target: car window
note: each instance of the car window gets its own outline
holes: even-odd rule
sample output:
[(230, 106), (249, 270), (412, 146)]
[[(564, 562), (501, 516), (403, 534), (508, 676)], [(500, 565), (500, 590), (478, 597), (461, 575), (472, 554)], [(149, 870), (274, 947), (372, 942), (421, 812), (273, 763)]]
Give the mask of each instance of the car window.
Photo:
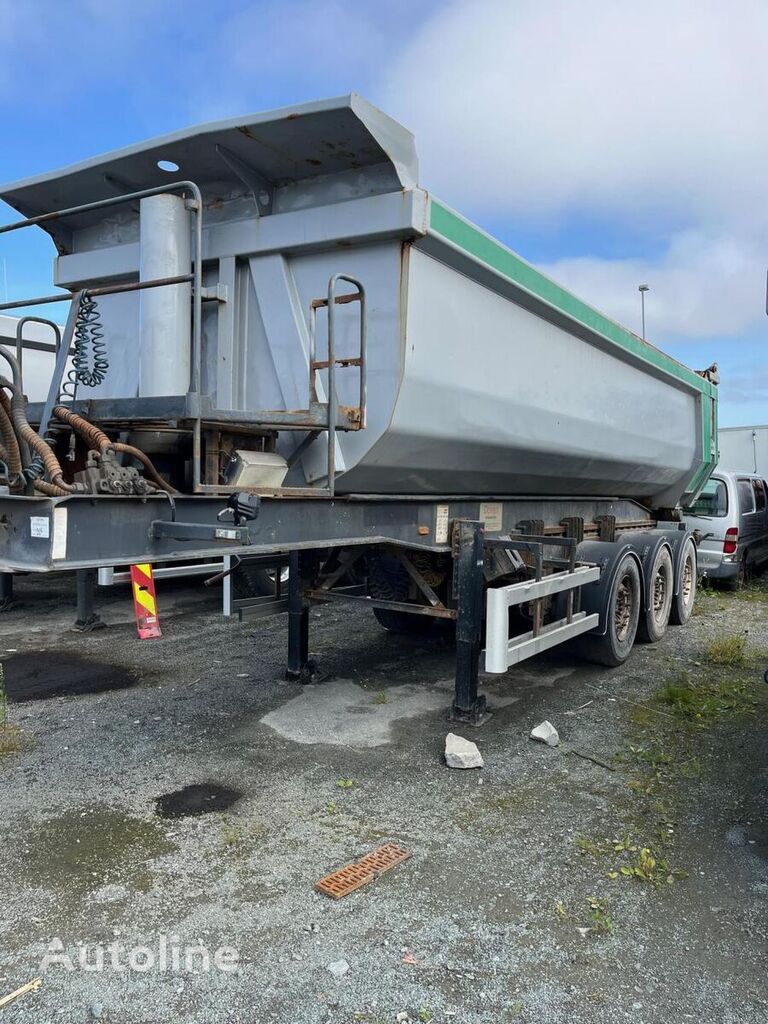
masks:
[(727, 516), (728, 508), (728, 498), (726, 484), (721, 480), (710, 478), (704, 486), (694, 503), (684, 509), (685, 513), (694, 516), (702, 516), (719, 518)]
[(747, 479), (739, 479), (737, 482), (737, 488), (739, 507), (742, 514), (754, 512), (755, 510), (753, 491), (751, 481)]
[(753, 482), (753, 488), (755, 499), (755, 503), (757, 511), (763, 511), (766, 507), (766, 496), (763, 483), (761, 480), (754, 479)]

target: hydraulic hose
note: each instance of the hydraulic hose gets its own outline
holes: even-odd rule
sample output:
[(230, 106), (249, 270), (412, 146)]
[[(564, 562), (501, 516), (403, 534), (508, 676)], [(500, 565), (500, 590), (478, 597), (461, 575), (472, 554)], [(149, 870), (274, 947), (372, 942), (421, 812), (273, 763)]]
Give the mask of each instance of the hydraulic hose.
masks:
[(127, 454), (141, 462), (153, 482), (160, 488), (171, 494), (178, 493), (160, 474), (147, 455), (139, 449), (131, 445), (120, 442), (116, 442), (112, 445), (116, 451)]
[(0, 388), (0, 436), (2, 437), (3, 459), (6, 463), (11, 477), (22, 477), (22, 460), (17, 437), (12, 424), (10, 413), (10, 403), (4, 390)]
[(109, 449), (129, 455), (141, 462), (149, 476), (156, 485), (168, 493), (172, 494), (177, 492), (160, 474), (147, 455), (139, 449), (131, 445), (120, 442), (112, 442), (104, 432), (83, 417), (62, 406), (56, 406), (53, 411), (55, 417), (70, 426), (93, 448), (103, 453)]
[(54, 407), (53, 414), (56, 418), (72, 427), (93, 449), (102, 452), (111, 447), (116, 447), (105, 433), (87, 420), (63, 406), (59, 405)]
[[(46, 473), (50, 478), (52, 483), (67, 493), (76, 493), (78, 489), (64, 480), (62, 468), (52, 449), (38, 434), (30, 425), (26, 417), (26, 404), (23, 394), (19, 388), (4, 377), (0, 377), (0, 387), (8, 387), (12, 390), (11, 407), (11, 417), (17, 436), (27, 442), (29, 446), (41, 459)], [(7, 353), (3, 353), (10, 362), (11, 358)]]
[(34, 485), (36, 490), (48, 496), (57, 497), (68, 497), (71, 492), (66, 490), (60, 486), (43, 480), (35, 480)]

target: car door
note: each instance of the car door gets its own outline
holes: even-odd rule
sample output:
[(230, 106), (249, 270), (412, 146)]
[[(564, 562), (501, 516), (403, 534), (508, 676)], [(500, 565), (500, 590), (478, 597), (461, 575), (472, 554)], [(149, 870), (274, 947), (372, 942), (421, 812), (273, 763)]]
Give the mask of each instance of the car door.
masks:
[(707, 482), (696, 500), (691, 506), (684, 508), (684, 519), (689, 530), (698, 530), (701, 538), (697, 556), (699, 574), (706, 575), (713, 572), (721, 565), (723, 558), (723, 545), (726, 538), (726, 531), (729, 526), (738, 526), (739, 516), (735, 493), (735, 487), (731, 489), (733, 498), (729, 499), (729, 488), (726, 478), (713, 475)]
[(756, 479), (754, 487), (755, 492), (757, 516), (759, 527), (758, 550), (759, 551), (758, 560), (761, 563), (768, 561), (768, 486), (764, 480)]
[(739, 509), (739, 560), (746, 554), (748, 563), (753, 563), (755, 555), (755, 545), (759, 537), (759, 524), (756, 509), (755, 495), (752, 477), (737, 477), (736, 483), (737, 497)]

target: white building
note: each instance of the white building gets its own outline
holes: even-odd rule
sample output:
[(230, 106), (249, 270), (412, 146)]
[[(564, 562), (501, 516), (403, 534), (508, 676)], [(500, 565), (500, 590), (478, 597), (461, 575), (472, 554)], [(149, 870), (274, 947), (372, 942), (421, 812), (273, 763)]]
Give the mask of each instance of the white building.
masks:
[(719, 454), (718, 468), (729, 471), (747, 473), (757, 473), (768, 480), (768, 425), (758, 425), (740, 427), (720, 428), (718, 432)]

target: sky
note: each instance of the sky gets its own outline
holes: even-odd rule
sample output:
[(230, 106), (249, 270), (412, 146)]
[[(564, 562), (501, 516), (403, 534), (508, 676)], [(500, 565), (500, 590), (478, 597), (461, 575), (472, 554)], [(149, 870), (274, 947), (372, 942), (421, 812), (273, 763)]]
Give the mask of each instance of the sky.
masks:
[[(768, 423), (768, 319), (766, 315), (766, 269), (768, 265), (768, 63), (763, 56), (768, 29), (767, 0), (557, 0), (328, 0), (180, 2), (173, 0), (0, 0), (0, 181), (7, 182), (199, 122), (357, 91), (415, 133), (423, 185), (565, 286), (639, 334), (641, 283), (646, 285), (646, 336), (691, 367), (721, 366), (720, 424)], [(0, 237), (0, 296), (13, 298), (50, 292), (52, 247), (46, 235), (32, 230)], [(0, 204), (0, 222), (16, 219), (14, 212)]]

